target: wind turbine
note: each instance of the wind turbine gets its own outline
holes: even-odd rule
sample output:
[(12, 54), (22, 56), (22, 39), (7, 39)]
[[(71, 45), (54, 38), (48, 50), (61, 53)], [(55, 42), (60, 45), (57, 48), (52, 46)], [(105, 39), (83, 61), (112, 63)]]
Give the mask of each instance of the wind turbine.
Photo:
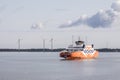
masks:
[(18, 50), (20, 53), (21, 45), (21, 40), (23, 39), (19, 38), (18, 41)]

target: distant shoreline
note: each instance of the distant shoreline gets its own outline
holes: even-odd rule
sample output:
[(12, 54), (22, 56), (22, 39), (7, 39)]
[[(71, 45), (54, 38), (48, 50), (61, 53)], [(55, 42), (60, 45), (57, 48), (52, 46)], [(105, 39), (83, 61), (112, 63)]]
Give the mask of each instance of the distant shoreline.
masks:
[[(59, 52), (63, 50), (65, 50), (65, 48), (59, 48), (57, 49), (0, 49), (0, 52)], [(103, 48), (99, 49), (95, 49), (98, 50), (100, 52), (120, 52), (120, 49), (114, 49), (106, 48)]]

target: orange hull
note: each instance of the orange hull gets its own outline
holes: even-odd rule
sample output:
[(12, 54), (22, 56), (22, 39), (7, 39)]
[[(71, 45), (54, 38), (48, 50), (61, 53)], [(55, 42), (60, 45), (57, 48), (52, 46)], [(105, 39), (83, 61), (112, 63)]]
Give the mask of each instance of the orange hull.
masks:
[(77, 52), (72, 52), (72, 53), (68, 55), (68, 53), (62, 53), (61, 52), (60, 57), (64, 57), (66, 59), (71, 59), (69, 60), (74, 59), (93, 59), (98, 57), (98, 51), (94, 51), (94, 53), (90, 54), (92, 53), (88, 53), (86, 54), (82, 51), (75, 51)]
[(98, 51), (95, 51), (92, 55), (91, 53), (85, 54), (81, 51), (79, 51), (71, 53), (71, 58), (77, 58), (84, 59), (88, 59), (97, 58), (98, 56)]

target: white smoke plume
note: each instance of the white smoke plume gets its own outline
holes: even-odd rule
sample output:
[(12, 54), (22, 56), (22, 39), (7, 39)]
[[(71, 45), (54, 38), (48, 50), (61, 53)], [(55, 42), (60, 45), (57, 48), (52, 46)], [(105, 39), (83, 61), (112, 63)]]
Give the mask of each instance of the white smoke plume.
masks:
[(114, 21), (118, 19), (119, 16), (120, 18), (120, 0), (117, 1), (113, 3), (112, 2), (111, 9), (107, 10), (101, 10), (95, 14), (91, 16), (90, 17), (86, 15), (85, 17), (85, 15), (80, 17), (80, 18), (75, 21), (68, 21), (68, 23), (63, 24), (59, 26), (60, 28), (71, 27), (82, 25), (87, 25), (93, 28), (103, 27), (101, 28), (109, 27), (113, 22), (114, 24)]

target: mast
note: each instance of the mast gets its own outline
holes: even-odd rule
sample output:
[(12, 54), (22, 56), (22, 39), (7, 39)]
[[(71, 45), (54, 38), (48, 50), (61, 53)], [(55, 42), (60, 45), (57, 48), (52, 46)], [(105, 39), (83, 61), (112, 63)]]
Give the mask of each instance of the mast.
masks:
[(80, 35), (78, 38), (78, 41), (80, 41)]
[(72, 47), (74, 44), (74, 36), (72, 34)]

